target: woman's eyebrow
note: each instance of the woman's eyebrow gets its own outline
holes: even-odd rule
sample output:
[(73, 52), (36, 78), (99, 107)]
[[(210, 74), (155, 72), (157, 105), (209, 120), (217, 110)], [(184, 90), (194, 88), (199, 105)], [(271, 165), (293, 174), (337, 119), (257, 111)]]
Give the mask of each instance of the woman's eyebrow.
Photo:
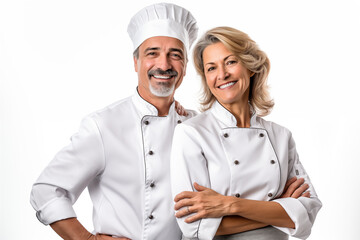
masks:
[[(230, 57), (235, 55), (230, 54), (232, 55), (229, 55), (222, 60), (225, 61)], [(211, 65), (216, 63), (212, 62), (209, 62), (204, 64), (205, 65), (211, 64)]]

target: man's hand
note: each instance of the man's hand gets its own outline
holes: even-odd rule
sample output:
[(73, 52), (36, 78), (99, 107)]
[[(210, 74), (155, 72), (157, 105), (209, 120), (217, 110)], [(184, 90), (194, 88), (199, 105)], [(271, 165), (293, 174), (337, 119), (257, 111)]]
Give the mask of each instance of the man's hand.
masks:
[(175, 206), (175, 210), (180, 210), (174, 215), (179, 218), (190, 214), (194, 214), (193, 215), (185, 219), (185, 222), (190, 223), (198, 220), (204, 218), (212, 218), (221, 217), (225, 215), (229, 206), (227, 202), (227, 197), (218, 193), (213, 190), (200, 185), (194, 182), (194, 187), (198, 192), (185, 191), (180, 193), (176, 195), (174, 201), (176, 202)]
[(93, 235), (87, 240), (116, 240), (114, 239), (119, 240), (130, 240), (129, 238), (125, 238), (123, 237), (119, 238), (115, 238), (107, 235), (101, 234), (95, 234), (97, 235)]
[(175, 100), (175, 109), (178, 114), (182, 116), (188, 116), (188, 114), (184, 108), (180, 103)]
[(67, 240), (131, 240), (128, 238), (116, 238), (106, 235), (102, 234), (98, 234), (94, 235), (87, 231), (83, 225), (76, 219), (78, 218), (68, 218), (70, 219), (66, 219), (55, 222), (49, 225), (52, 227), (52, 228), (62, 239)]
[(310, 197), (310, 192), (306, 191), (309, 187), (309, 185), (308, 184), (304, 184), (305, 181), (304, 178), (301, 178), (297, 179), (297, 177), (292, 177), (294, 178), (289, 179), (286, 184), (283, 191), (282, 195), (278, 198), (285, 198), (290, 197), (294, 198), (305, 197)]

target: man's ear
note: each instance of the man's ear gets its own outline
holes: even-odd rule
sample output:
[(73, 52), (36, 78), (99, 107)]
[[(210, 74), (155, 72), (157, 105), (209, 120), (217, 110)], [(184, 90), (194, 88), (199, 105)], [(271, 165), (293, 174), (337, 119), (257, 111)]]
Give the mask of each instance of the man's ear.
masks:
[(135, 55), (133, 58), (134, 62), (134, 67), (136, 73), (138, 70), (138, 59), (136, 59)]
[(187, 62), (185, 62), (184, 69), (184, 78), (186, 76), (187, 64)]

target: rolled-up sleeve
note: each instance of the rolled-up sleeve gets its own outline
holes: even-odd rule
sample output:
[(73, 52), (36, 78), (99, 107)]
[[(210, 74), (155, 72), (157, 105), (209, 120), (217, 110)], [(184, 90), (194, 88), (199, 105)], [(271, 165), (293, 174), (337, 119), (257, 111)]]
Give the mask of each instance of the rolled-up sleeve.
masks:
[(281, 198), (272, 201), (278, 202), (285, 210), (294, 223), (295, 225), (295, 229), (288, 228), (276, 227), (280, 230), (296, 238), (305, 239), (309, 237), (313, 225), (318, 212), (321, 208), (322, 204), (317, 195), (308, 175), (305, 170), (299, 159), (298, 152), (297, 154), (295, 143), (292, 137), (290, 137), (289, 144), (289, 172), (288, 179), (289, 179), (295, 176), (298, 178), (304, 178), (306, 183), (309, 185), (309, 189), (306, 191), (310, 191), (311, 198), (301, 197), (297, 199), (293, 198)]
[[(190, 126), (183, 124), (176, 127), (173, 139), (171, 158), (171, 171), (172, 193), (174, 198), (179, 193), (183, 191), (196, 191), (193, 186), (194, 182), (209, 188), (211, 188), (207, 166), (207, 162), (201, 147), (201, 141), (198, 133)], [(187, 223), (184, 221), (188, 216), (176, 219), (183, 234), (186, 239), (213, 239), (218, 228), (221, 222), (222, 218), (205, 218), (191, 223)]]
[(71, 139), (71, 143), (60, 151), (43, 171), (40, 176), (34, 184), (31, 193), (30, 200), (31, 204), (36, 211), (36, 215), (40, 222), (47, 225), (59, 220), (76, 217), (73, 205), (86, 186), (103, 171), (105, 164), (104, 150), (100, 132), (94, 119), (90, 117), (86, 117), (82, 122), (78, 133), (74, 134)]

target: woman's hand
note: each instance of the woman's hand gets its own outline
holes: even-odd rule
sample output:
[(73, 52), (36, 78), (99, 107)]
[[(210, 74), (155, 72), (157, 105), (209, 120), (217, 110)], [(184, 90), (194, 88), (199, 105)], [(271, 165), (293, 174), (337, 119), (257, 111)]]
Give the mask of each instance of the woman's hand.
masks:
[(187, 191), (182, 192), (177, 195), (174, 200), (176, 202), (175, 206), (175, 210), (180, 210), (174, 215), (178, 218), (186, 216), (192, 214), (191, 216), (185, 219), (185, 223), (190, 223), (198, 220), (204, 218), (213, 218), (225, 216), (228, 208), (230, 204), (227, 197), (218, 193), (213, 190), (200, 185), (194, 182), (194, 186), (197, 192), (193, 192)]
[(178, 114), (182, 116), (188, 116), (188, 114), (186, 110), (184, 108), (179, 102), (175, 100), (175, 109)]
[(304, 184), (305, 181), (304, 178), (301, 178), (297, 179), (297, 177), (290, 178), (287, 182), (285, 186), (282, 195), (278, 198), (285, 198), (290, 197), (294, 198), (305, 197), (310, 197), (310, 192), (306, 191), (309, 187), (309, 185), (308, 184)]

